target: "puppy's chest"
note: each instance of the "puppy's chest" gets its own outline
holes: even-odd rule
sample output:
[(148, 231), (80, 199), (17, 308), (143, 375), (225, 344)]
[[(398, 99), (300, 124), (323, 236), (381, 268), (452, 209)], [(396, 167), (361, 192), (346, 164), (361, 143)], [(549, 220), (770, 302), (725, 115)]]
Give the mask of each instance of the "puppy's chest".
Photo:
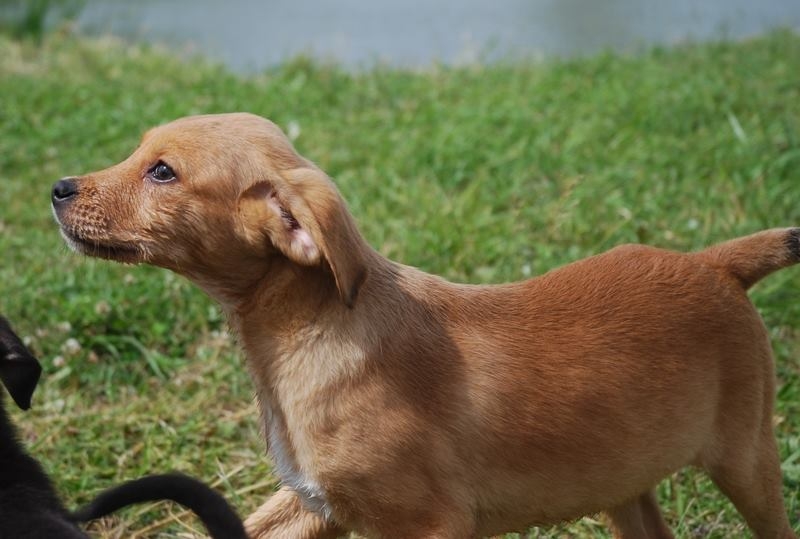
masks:
[(303, 503), (308, 509), (321, 514), (327, 519), (332, 515), (327, 496), (318, 478), (317, 459), (310, 444), (310, 436), (302, 429), (295, 428), (291, 433), (287, 430), (285, 417), (282, 412), (262, 403), (262, 408), (266, 408), (264, 412), (269, 451), (273, 459), (276, 473), (280, 479), (282, 485), (290, 487), (297, 492)]
[(331, 514), (330, 500), (324, 489), (325, 464), (328, 460), (326, 455), (320, 453), (320, 447), (332, 442), (324, 432), (337, 431), (336, 423), (341, 420), (341, 414), (335, 412), (338, 407), (336, 403), (343, 380), (352, 378), (362, 367), (363, 354), (357, 346), (342, 346), (341, 341), (338, 346), (319, 347), (291, 357), (285, 356), (280, 364), (271, 374), (273, 383), (259, 389), (259, 399), (265, 423), (265, 429), (270, 453), (274, 461), (275, 470), (283, 485), (291, 487), (298, 493), (306, 507), (328, 518)]

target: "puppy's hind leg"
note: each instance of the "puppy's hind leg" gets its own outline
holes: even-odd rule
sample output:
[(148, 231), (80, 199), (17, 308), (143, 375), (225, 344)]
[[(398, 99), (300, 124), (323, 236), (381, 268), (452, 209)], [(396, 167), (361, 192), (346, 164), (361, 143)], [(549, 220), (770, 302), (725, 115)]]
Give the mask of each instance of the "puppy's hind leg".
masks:
[(797, 535), (791, 530), (783, 500), (781, 472), (778, 453), (770, 422), (771, 414), (761, 429), (759, 442), (756, 448), (744, 448), (729, 445), (730, 453), (719, 463), (705, 468), (715, 483), (732, 502), (744, 518), (757, 539), (796, 539)]
[(675, 539), (664, 521), (662, 516), (653, 491), (649, 491), (629, 501), (606, 512), (610, 519), (615, 539)]
[(326, 520), (320, 515), (305, 508), (295, 492), (290, 488), (282, 487), (251, 515), (245, 520), (245, 527), (250, 539), (335, 539), (347, 533), (337, 525)]

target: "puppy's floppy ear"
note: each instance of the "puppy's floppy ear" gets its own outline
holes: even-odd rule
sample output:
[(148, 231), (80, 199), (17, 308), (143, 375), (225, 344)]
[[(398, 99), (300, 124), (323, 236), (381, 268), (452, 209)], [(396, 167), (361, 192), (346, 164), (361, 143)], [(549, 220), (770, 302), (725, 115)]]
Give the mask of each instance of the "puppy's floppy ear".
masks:
[(349, 307), (353, 307), (359, 290), (367, 275), (367, 259), (369, 248), (361, 236), (333, 182), (320, 170), (309, 166), (280, 171), (281, 180), (274, 182), (261, 182), (249, 188), (240, 198), (239, 211), (247, 222), (260, 221), (262, 230), (266, 231), (273, 245), (292, 261), (302, 265), (311, 266), (323, 261), (330, 267), (341, 299)]
[(38, 361), (29, 351), (13, 331), (5, 318), (0, 317), (0, 378), (15, 402), (21, 409), (26, 410), (30, 407), (32, 395), (37, 385), (42, 370)]
[[(252, 243), (259, 245), (262, 241), (262, 234), (266, 233), (272, 245), (293, 261), (299, 264), (309, 266), (319, 263), (321, 256), (321, 252), (316, 242), (312, 237), (307, 226), (302, 226), (289, 207), (287, 200), (292, 199), (287, 192), (279, 195), (274, 184), (263, 180), (250, 187), (240, 196), (238, 210), (243, 220), (245, 234)], [(292, 201), (295, 207), (301, 206), (302, 202)]]

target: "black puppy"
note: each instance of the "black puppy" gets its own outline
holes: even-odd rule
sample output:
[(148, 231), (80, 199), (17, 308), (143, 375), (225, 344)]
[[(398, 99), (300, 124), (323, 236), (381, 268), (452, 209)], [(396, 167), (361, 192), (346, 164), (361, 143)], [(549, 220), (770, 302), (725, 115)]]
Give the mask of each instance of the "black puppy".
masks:
[[(85, 539), (85, 535), (68, 520), (68, 514), (61, 504), (48, 478), (39, 463), (26, 453), (16, 439), (16, 433), (0, 400), (0, 468), (0, 537), (5, 538), (44, 538)], [(19, 408), (29, 409), (31, 397), (40, 376), (41, 368), (39, 364), (13, 332), (5, 319), (0, 316), (0, 378)]]
[[(93, 502), (73, 513), (68, 512), (61, 503), (50, 480), (39, 463), (25, 452), (20, 444), (0, 397), (0, 539), (88, 539), (75, 524), (104, 516), (120, 508), (135, 503), (168, 499), (185, 506), (196, 513), (214, 539), (247, 539), (240, 519), (224, 498), (201, 482), (181, 474), (165, 474), (145, 477), (125, 483), (101, 493)], [(32, 395), (41, 374), (41, 367), (10, 327), (6, 319), (0, 316), (0, 379), (18, 406), (24, 410), (29, 408)]]

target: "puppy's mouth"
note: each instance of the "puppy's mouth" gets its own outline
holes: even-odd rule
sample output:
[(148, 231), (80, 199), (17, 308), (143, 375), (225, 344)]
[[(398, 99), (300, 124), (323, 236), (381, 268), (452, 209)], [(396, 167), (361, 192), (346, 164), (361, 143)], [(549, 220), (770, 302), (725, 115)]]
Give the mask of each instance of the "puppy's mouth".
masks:
[(136, 264), (144, 261), (144, 254), (142, 249), (138, 245), (129, 243), (104, 241), (95, 239), (87, 239), (61, 227), (61, 234), (70, 248), (77, 252), (87, 256), (105, 259), (130, 264)]

